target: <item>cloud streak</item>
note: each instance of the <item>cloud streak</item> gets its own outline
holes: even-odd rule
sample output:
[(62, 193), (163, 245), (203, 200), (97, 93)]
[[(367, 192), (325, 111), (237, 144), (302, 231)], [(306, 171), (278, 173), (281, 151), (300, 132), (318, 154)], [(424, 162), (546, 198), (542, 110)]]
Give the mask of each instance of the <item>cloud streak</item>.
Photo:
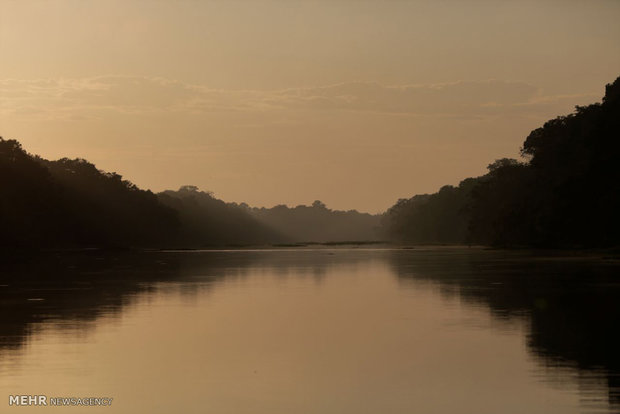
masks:
[(475, 118), (508, 115), (531, 115), (567, 107), (567, 102), (590, 102), (597, 98), (592, 94), (549, 96), (536, 87), (527, 83), (496, 80), (466, 81), (439, 84), (387, 86), (372, 82), (347, 82), (334, 85), (266, 91), (210, 89), (204, 86), (156, 77), (118, 76), (101, 76), (92, 78), (70, 79), (0, 80), (0, 113), (5, 116), (33, 119), (54, 119), (75, 120), (101, 118), (110, 113), (133, 114), (187, 113), (199, 115), (209, 113), (228, 112), (345, 111), (417, 116), (456, 117)]

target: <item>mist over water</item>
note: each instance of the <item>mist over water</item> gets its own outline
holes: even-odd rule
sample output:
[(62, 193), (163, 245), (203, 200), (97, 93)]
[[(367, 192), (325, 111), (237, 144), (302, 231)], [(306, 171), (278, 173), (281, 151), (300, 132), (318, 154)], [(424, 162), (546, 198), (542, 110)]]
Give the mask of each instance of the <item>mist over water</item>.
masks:
[(585, 258), (550, 257), (527, 251), (498, 251), (460, 248), (376, 249), (295, 249), (123, 253), (55, 253), (28, 263), (5, 265), (0, 275), (0, 391), (2, 412), (62, 411), (61, 407), (8, 407), (8, 396), (19, 394), (76, 397), (113, 397), (113, 406), (76, 409), (112, 413), (413, 413), (551, 413), (616, 412), (620, 407), (620, 363), (617, 355), (620, 288), (617, 263)]

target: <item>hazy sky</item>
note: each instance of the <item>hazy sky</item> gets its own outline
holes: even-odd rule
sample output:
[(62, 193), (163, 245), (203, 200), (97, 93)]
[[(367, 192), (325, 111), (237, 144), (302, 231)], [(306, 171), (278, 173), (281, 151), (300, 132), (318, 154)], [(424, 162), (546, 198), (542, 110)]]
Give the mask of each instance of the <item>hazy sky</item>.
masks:
[(574, 106), (599, 101), (606, 85), (620, 75), (620, 1), (335, 1), (228, 1), (0, 0), (0, 136), (20, 140), (27, 150), (47, 158), (82, 157), (94, 162), (99, 168), (120, 173), (138, 185), (155, 191), (193, 184), (227, 201), (243, 201), (260, 206), (308, 204), (318, 198), (333, 208), (380, 212), (400, 198), (437, 190), (440, 186), (484, 173), (487, 164), (500, 157), (516, 157), (526, 135), (549, 118), (571, 112)]

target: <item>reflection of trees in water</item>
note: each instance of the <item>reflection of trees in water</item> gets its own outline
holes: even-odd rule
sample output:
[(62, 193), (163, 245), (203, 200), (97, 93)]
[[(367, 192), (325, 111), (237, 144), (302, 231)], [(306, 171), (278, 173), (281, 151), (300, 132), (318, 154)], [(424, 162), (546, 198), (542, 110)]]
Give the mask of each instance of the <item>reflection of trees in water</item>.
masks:
[[(620, 361), (617, 351), (620, 347), (620, 338), (617, 328), (620, 317), (620, 283), (616, 277), (618, 266), (578, 259), (560, 260), (537, 258), (526, 252), (487, 251), (462, 249), (404, 250), (374, 254), (343, 250), (320, 250), (313, 251), (272, 251), (106, 253), (101, 252), (50, 254), (22, 263), (0, 268), (0, 352), (21, 347), (40, 329), (51, 326), (55, 329), (88, 330), (99, 317), (120, 314), (124, 308), (138, 299), (161, 291), (192, 295), (203, 293), (225, 281), (243, 280), (250, 275), (263, 275), (284, 280), (289, 277), (304, 278), (320, 283), (333, 267), (354, 270), (372, 261), (388, 259), (400, 283), (434, 284), (443, 295), (456, 296), (466, 303), (487, 308), (495, 318), (507, 321), (523, 318), (528, 321), (528, 347), (543, 368), (550, 367), (551, 371), (570, 370), (580, 376), (581, 389), (600, 388), (591, 372), (605, 372), (612, 404), (620, 406)], [(567, 375), (557, 375), (561, 381)]]
[(336, 252), (324, 250), (308, 251), (301, 255), (294, 251), (161, 252), (105, 253), (99, 251), (39, 255), (24, 262), (5, 265), (0, 269), (0, 356), (3, 349), (18, 348), (28, 341), (29, 337), (40, 329), (51, 324), (60, 329), (88, 329), (98, 317), (116, 315), (138, 298), (162, 290), (178, 292), (183, 295), (194, 295), (210, 288), (224, 280), (230, 281), (246, 278), (250, 272), (263, 272), (283, 279), (289, 276), (310, 278), (316, 283), (320, 283), (331, 266), (356, 266), (360, 260), (367, 260), (364, 255), (351, 255), (344, 251)]
[(49, 254), (35, 257), (25, 263), (14, 264), (3, 268), (0, 280), (0, 294), (2, 298), (0, 317), (0, 347), (5, 348), (19, 347), (44, 322), (52, 321), (59, 322), (58, 327), (87, 327), (82, 322), (91, 321), (102, 315), (114, 315), (124, 306), (131, 302), (136, 295), (153, 289), (153, 283), (158, 281), (176, 277), (178, 270), (178, 263), (171, 261), (164, 262), (143, 254), (130, 256), (126, 254), (106, 255), (96, 252), (68, 254)]
[(417, 283), (424, 282), (437, 284), (441, 291), (456, 294), (466, 303), (486, 306), (494, 317), (505, 319), (525, 317), (528, 322), (527, 346), (542, 366), (560, 369), (574, 367), (582, 380), (579, 385), (586, 391), (594, 386), (591, 373), (603, 373), (607, 381), (610, 403), (620, 407), (620, 335), (618, 331), (620, 324), (620, 281), (617, 277), (619, 268), (618, 264), (578, 258), (568, 259), (537, 257), (528, 252), (506, 251), (491, 251), (446, 249), (429, 251), (394, 251), (391, 255), (391, 264), (400, 281)]

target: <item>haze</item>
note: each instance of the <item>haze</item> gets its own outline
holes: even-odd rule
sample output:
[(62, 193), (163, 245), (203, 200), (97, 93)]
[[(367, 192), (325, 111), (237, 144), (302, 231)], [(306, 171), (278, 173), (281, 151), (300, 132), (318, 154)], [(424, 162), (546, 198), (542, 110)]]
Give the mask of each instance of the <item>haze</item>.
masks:
[(260, 206), (309, 204), (318, 198), (332, 208), (382, 212), (399, 198), (436, 190), (441, 186), (484, 173), (489, 160), (518, 156), (520, 145), (530, 131), (552, 117), (571, 112), (575, 104), (589, 104), (602, 98), (602, 86), (620, 74), (620, 1), (481, 2), (345, 1), (286, 2), (282, 1), (20, 1), (0, 0), (0, 136), (20, 140), (26, 149), (47, 158), (83, 157), (103, 169), (117, 172), (144, 188), (160, 191), (191, 183), (225, 200)]

